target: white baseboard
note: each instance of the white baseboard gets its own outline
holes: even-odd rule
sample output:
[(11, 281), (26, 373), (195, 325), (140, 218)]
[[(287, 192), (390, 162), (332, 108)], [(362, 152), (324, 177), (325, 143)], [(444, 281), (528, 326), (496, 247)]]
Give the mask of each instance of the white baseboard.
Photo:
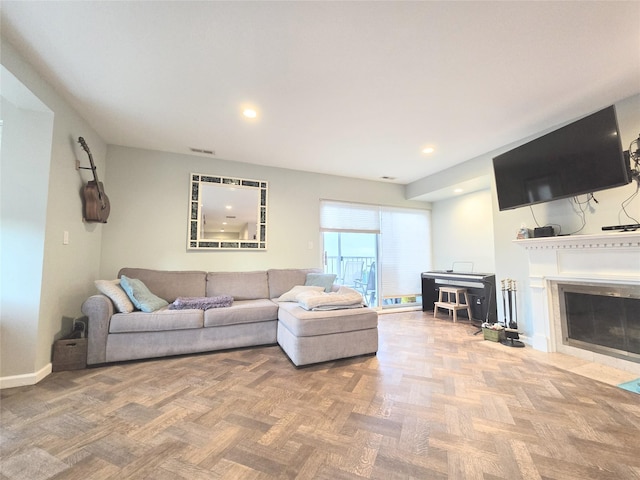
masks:
[(520, 335), (520, 339), (526, 344), (530, 346), (534, 349), (540, 351), (549, 353), (553, 350), (550, 348), (548, 339), (543, 335), (534, 333), (533, 336)]
[(37, 372), (26, 374), (4, 377), (0, 377), (0, 389), (12, 388), (16, 387), (27, 386), (36, 384), (49, 375), (52, 371), (52, 364), (50, 362)]

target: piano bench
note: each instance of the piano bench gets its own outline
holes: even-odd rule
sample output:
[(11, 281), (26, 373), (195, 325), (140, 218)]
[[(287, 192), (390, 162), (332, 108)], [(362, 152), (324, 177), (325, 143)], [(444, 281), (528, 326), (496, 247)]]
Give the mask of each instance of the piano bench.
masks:
[[(439, 294), (438, 301), (434, 302), (434, 318), (435, 318), (439, 308), (448, 309), (449, 314), (453, 313), (453, 323), (457, 322), (457, 310), (467, 310), (468, 320), (472, 321), (472, 315), (467, 290), (466, 288), (441, 286), (439, 289)], [(464, 298), (464, 303), (460, 303), (461, 297), (462, 295)], [(444, 297), (446, 293), (446, 302)]]

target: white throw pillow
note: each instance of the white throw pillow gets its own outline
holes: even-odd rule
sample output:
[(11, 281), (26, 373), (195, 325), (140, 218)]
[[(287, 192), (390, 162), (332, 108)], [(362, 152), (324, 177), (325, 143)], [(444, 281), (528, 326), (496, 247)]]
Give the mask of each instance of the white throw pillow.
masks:
[(114, 280), (97, 280), (94, 282), (97, 289), (103, 294), (110, 298), (115, 305), (116, 309), (119, 313), (130, 313), (134, 310), (134, 306), (127, 294), (120, 285), (120, 279)]
[(305, 286), (299, 285), (295, 286), (290, 290), (281, 295), (276, 301), (283, 302), (297, 302), (297, 295), (303, 292), (311, 291), (318, 292), (323, 292), (325, 287), (319, 286)]

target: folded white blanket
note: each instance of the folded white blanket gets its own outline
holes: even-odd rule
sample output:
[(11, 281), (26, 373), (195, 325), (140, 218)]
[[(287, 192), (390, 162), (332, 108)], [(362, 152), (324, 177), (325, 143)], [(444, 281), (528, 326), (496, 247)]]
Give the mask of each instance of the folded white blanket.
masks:
[(361, 303), (356, 303), (358, 304), (348, 305), (327, 305), (315, 307), (311, 310), (316, 311), (326, 311), (346, 309), (362, 308), (366, 306), (365, 305)]
[(307, 310), (331, 310), (343, 308), (358, 308), (363, 306), (363, 298), (360, 293), (353, 289), (342, 286), (338, 291), (328, 293), (322, 292), (308, 291), (302, 292), (295, 297), (301, 307)]

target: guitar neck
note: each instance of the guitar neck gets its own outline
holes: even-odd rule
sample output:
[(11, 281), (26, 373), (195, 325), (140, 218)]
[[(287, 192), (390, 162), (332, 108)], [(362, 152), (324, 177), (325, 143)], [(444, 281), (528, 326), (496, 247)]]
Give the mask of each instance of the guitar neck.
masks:
[(105, 195), (103, 191), (102, 186), (98, 178), (97, 169), (94, 163), (92, 155), (86, 142), (83, 137), (79, 137), (78, 141), (81, 145), (87, 154), (89, 158), (91, 169), (97, 189), (100, 202), (103, 209), (105, 208), (105, 202), (104, 197)]

